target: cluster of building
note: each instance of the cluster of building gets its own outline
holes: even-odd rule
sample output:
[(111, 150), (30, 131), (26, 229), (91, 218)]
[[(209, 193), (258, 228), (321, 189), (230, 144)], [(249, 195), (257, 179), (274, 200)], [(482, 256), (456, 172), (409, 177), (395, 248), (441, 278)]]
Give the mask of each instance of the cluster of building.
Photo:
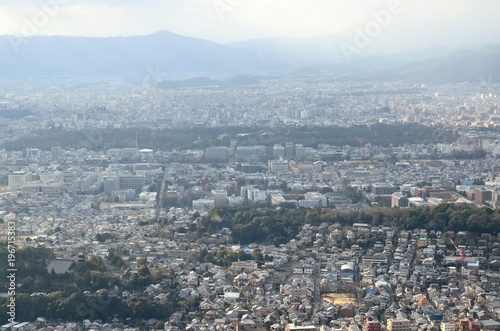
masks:
[[(23, 242), (22, 245), (44, 245), (53, 249), (60, 258), (49, 265), (58, 273), (70, 272), (76, 257), (93, 255), (105, 258), (112, 251), (127, 249), (131, 254), (123, 257), (132, 272), (137, 272), (137, 258), (145, 257), (152, 271), (167, 267), (173, 270), (180, 289), (176, 298), (171, 298), (161, 283), (148, 285), (144, 293), (116, 292), (123, 298), (148, 295), (160, 302), (167, 300), (197, 302), (197, 306), (189, 310), (177, 311), (170, 316), (158, 316), (167, 331), (238, 330), (363, 330), (500, 330), (500, 307), (498, 299), (500, 274), (500, 237), (488, 234), (459, 233), (421, 230), (405, 231), (383, 226), (374, 227), (364, 223), (357, 223), (352, 226), (324, 223), (318, 226), (305, 225), (297, 237), (279, 247), (253, 244), (247, 246), (231, 245), (226, 235), (231, 233), (222, 229), (221, 234), (209, 242), (200, 243), (190, 242), (176, 229), (189, 226), (193, 221), (192, 213), (173, 209), (169, 213), (170, 217), (176, 216), (176, 221), (163, 231), (169, 235), (161, 235), (157, 224), (139, 224), (148, 216), (122, 211), (93, 218), (90, 225), (84, 210), (80, 221), (72, 220), (70, 225), (67, 220), (32, 216), (31, 228), (25, 226), (28, 217), (11, 213), (3, 216), (6, 220), (18, 220), (20, 226), (19, 235), (28, 235), (37, 240)], [(273, 259), (262, 264), (252, 260), (233, 262), (228, 268), (192, 259), (201, 249), (215, 255), (222, 247), (236, 252), (256, 250)], [(123, 324), (86, 321), (82, 326), (78, 321), (59, 323), (59, 328), (70, 330), (81, 327), (104, 330), (127, 329)], [(23, 330), (50, 329), (47, 325), (29, 321), (23, 324)], [(116, 237), (100, 243), (94, 240), (95, 233), (112, 232)], [(61, 230), (48, 235), (46, 230), (55, 226)]]
[(114, 202), (121, 202), (138, 201), (154, 206), (157, 192), (149, 192), (147, 187), (163, 174), (161, 165), (154, 165), (147, 163), (137, 163), (130, 165), (113, 164), (105, 168), (86, 166), (63, 166), (52, 164), (46, 166), (35, 164), (24, 167), (20, 170), (12, 171), (8, 176), (8, 190), (4, 190), (5, 193), (14, 192), (20, 192), (24, 198), (52, 198), (82, 194), (97, 195), (103, 193), (112, 198)]
[(424, 86), (400, 82), (378, 82), (367, 84), (297, 76), (280, 76), (266, 79), (257, 84), (230, 88), (220, 87), (169, 89), (158, 89), (154, 85), (145, 86), (139, 81), (107, 78), (98, 79), (86, 78), (48, 81), (34, 78), (29, 80), (4, 79), (0, 85), (0, 110), (15, 112), (29, 110), (32, 114), (18, 119), (12, 115), (9, 127), (1, 128), (0, 137), (6, 139), (13, 135), (24, 135), (36, 129), (51, 128), (60, 128), (68, 130), (101, 128), (152, 127), (158, 128), (173, 127), (257, 126), (268, 127), (299, 124), (308, 125), (332, 125), (347, 126), (379, 122), (390, 123), (403, 123), (412, 122), (433, 125), (437, 124), (461, 128), (466, 127), (494, 127), (499, 125), (498, 104), (498, 85), (493, 83), (472, 82), (468, 84), (454, 84), (439, 86)]
[[(171, 268), (181, 287), (177, 298), (169, 298), (161, 283), (148, 286), (145, 293), (114, 293), (124, 298), (146, 294), (160, 302), (171, 299), (198, 303), (194, 309), (160, 317), (166, 331), (255, 331), (262, 330), (285, 331), (361, 331), (457, 330), (464, 331), (500, 330), (499, 279), (500, 239), (496, 234), (444, 233), (423, 230), (409, 231), (360, 223), (348, 228), (337, 224), (305, 225), (298, 236), (282, 246), (233, 245), (229, 228), (210, 235), (206, 241), (190, 242), (185, 231), (196, 222), (196, 215), (216, 206), (254, 205), (258, 207), (361, 208), (383, 204), (400, 208), (438, 205), (444, 203), (471, 203), (496, 209), (500, 204), (499, 135), (493, 131), (485, 134), (473, 129), (498, 126), (498, 86), (471, 84), (426, 87), (396, 83), (361, 84), (275, 78), (249, 87), (161, 90), (129, 82), (106, 80), (44, 84), (36, 80), (21, 83), (1, 82), (0, 110), (12, 112), (30, 109), (31, 115), (12, 119), (0, 129), (0, 142), (44, 128), (79, 129), (259, 126), (269, 128), (300, 124), (349, 126), (359, 124), (412, 122), (454, 128), (460, 138), (454, 143), (425, 142), (384, 147), (360, 143), (360, 147), (319, 145), (315, 148), (292, 142), (265, 147), (261, 140), (250, 146), (210, 147), (205, 150), (159, 151), (136, 147), (92, 151), (92, 136), (78, 148), (66, 150), (56, 145), (49, 152), (28, 147), (21, 151), (0, 150), (0, 207), (4, 220), (14, 220), (20, 238), (19, 245), (40, 245), (51, 248), (62, 261), (50, 264), (55, 272), (71, 271), (72, 261), (91, 256), (107, 257), (111, 251), (130, 252), (123, 258), (131, 272), (137, 272), (137, 258), (146, 257), (151, 269)], [(258, 250), (272, 259), (262, 265), (254, 261), (235, 261), (228, 268), (194, 259), (202, 249), (213, 255), (223, 248), (237, 252)], [(472, 152), (484, 150), (485, 158), (465, 160), (449, 159), (453, 152)], [(127, 329), (124, 325), (87, 321), (81, 326), (94, 329)], [(47, 327), (45, 323), (26, 323), (21, 326), (5, 326), (5, 331), (21, 331)], [(160, 216), (172, 221), (164, 227), (151, 221)], [(76, 329), (80, 322), (62, 323), (60, 329)], [(114, 237), (101, 242), (96, 239), (97, 234), (112, 233)], [(6, 233), (6, 222), (0, 225), (0, 237)]]

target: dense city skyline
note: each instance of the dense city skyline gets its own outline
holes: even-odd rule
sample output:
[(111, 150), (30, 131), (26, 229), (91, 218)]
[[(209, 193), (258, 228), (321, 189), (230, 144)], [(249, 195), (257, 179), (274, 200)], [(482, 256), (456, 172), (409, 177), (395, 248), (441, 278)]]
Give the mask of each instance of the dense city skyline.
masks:
[(500, 330), (500, 96), (500, 1), (368, 0), (150, 0), (145, 3), (130, 0), (0, 0), (0, 317), (0, 331), (438, 331)]

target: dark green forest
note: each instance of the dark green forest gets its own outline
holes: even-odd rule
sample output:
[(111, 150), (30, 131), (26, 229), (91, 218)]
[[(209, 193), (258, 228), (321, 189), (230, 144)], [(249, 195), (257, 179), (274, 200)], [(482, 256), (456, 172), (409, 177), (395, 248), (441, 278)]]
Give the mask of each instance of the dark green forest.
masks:
[(245, 245), (251, 243), (261, 243), (279, 245), (287, 242), (295, 237), (300, 231), (304, 224), (319, 225), (323, 223), (338, 223), (345, 226), (360, 222), (370, 224), (374, 226), (381, 225), (396, 226), (402, 229), (420, 229), (450, 231), (466, 231), (496, 234), (500, 231), (500, 211), (487, 208), (481, 208), (465, 204), (445, 204), (432, 208), (426, 207), (409, 209), (374, 208), (352, 211), (325, 209), (302, 209), (258, 210), (245, 207), (236, 208), (224, 207), (217, 207), (211, 210), (207, 216), (201, 218), (196, 227), (196, 236), (216, 233), (225, 227), (231, 229), (233, 242)]
[[(164, 290), (175, 296), (177, 289), (171, 270), (156, 271), (154, 276), (148, 266), (145, 258), (139, 259), (137, 263), (137, 273), (132, 273), (124, 268), (127, 266), (119, 254), (110, 253), (107, 259), (92, 256), (89, 260), (77, 262), (71, 273), (61, 274), (49, 273), (47, 269), (48, 264), (55, 256), (51, 249), (41, 247), (26, 247), (16, 250), (16, 281), (18, 285), (16, 292), (16, 321), (33, 321), (42, 316), (52, 320), (59, 319), (73, 321), (80, 321), (84, 319), (110, 321), (115, 318), (122, 322), (132, 316), (134, 324), (152, 318), (160, 318), (171, 314), (176, 303), (171, 301), (159, 302), (146, 295), (135, 296), (130, 298), (124, 298), (121, 294), (125, 291), (142, 293), (148, 285), (167, 280)], [(6, 299), (0, 299), (0, 325), (7, 323)], [(0, 270), (0, 288), (7, 289), (7, 266), (1, 265)], [(4, 241), (0, 246), (0, 256), (7, 257), (7, 245)], [(113, 276), (117, 273), (121, 273), (121, 277)]]
[(102, 150), (106, 148), (118, 148), (135, 147), (137, 137), (139, 148), (166, 150), (205, 149), (212, 146), (229, 146), (232, 139), (236, 140), (238, 146), (258, 145), (271, 146), (292, 141), (297, 144), (302, 144), (307, 147), (316, 147), (320, 144), (360, 146), (360, 142), (383, 146), (398, 145), (418, 143), (438, 143), (455, 141), (457, 137), (450, 131), (417, 124), (391, 125), (376, 124), (370, 126), (360, 125), (349, 127), (294, 127), (267, 129), (252, 127), (200, 128), (159, 129), (155, 130), (141, 128), (89, 130), (79, 131), (66, 131), (61, 129), (41, 130), (5, 143), (3, 147), (8, 150), (24, 150), (27, 146), (49, 151), (52, 146), (58, 146), (65, 149), (74, 148), (85, 148), (93, 150)]

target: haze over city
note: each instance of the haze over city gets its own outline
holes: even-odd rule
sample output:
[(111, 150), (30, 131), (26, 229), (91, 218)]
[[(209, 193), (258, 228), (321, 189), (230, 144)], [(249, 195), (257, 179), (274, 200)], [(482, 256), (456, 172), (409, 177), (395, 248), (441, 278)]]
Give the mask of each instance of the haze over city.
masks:
[(0, 0), (0, 331), (500, 331), (500, 29), (498, 0), (163, 0), (12, 0)]
[[(498, 18), (500, 3), (494, 0), (483, 0), (472, 2), (465, 0), (420, 1), (404, 0), (387, 1), (297, 0), (197, 0), (183, 1), (177, 0), (119, 1), (72, 0), (53, 2), (59, 3), (57, 11), (46, 25), (35, 34), (44, 35), (84, 36), (98, 37), (144, 35), (163, 30), (222, 43), (272, 37), (309, 38), (338, 34), (349, 34), (355, 26), (361, 28), (372, 19), (371, 13), (385, 9), (392, 1), (400, 9), (373, 47), (378, 51), (397, 52), (437, 45), (459, 47), (500, 42)], [(31, 20), (45, 1), (0, 1), (0, 34), (22, 35), (24, 20)]]

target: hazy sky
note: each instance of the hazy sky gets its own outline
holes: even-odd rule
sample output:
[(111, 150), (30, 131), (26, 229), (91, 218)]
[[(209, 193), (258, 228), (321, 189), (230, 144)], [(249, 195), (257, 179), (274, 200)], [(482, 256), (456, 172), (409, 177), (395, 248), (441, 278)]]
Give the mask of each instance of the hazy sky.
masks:
[(397, 13), (391, 15), (390, 22), (377, 35), (379, 43), (393, 48), (396, 42), (402, 49), (408, 46), (423, 47), (430, 45), (446, 45), (500, 43), (500, 0), (294, 0), (13, 0), (0, 0), (0, 34), (23, 34), (96, 36), (122, 36), (147, 34), (161, 30), (167, 30), (183, 35), (193, 36), (218, 42), (227, 42), (266, 37), (311, 37), (333, 34), (343, 31), (352, 34), (355, 28), (363, 29), (374, 20), (373, 13), (397, 4)]

